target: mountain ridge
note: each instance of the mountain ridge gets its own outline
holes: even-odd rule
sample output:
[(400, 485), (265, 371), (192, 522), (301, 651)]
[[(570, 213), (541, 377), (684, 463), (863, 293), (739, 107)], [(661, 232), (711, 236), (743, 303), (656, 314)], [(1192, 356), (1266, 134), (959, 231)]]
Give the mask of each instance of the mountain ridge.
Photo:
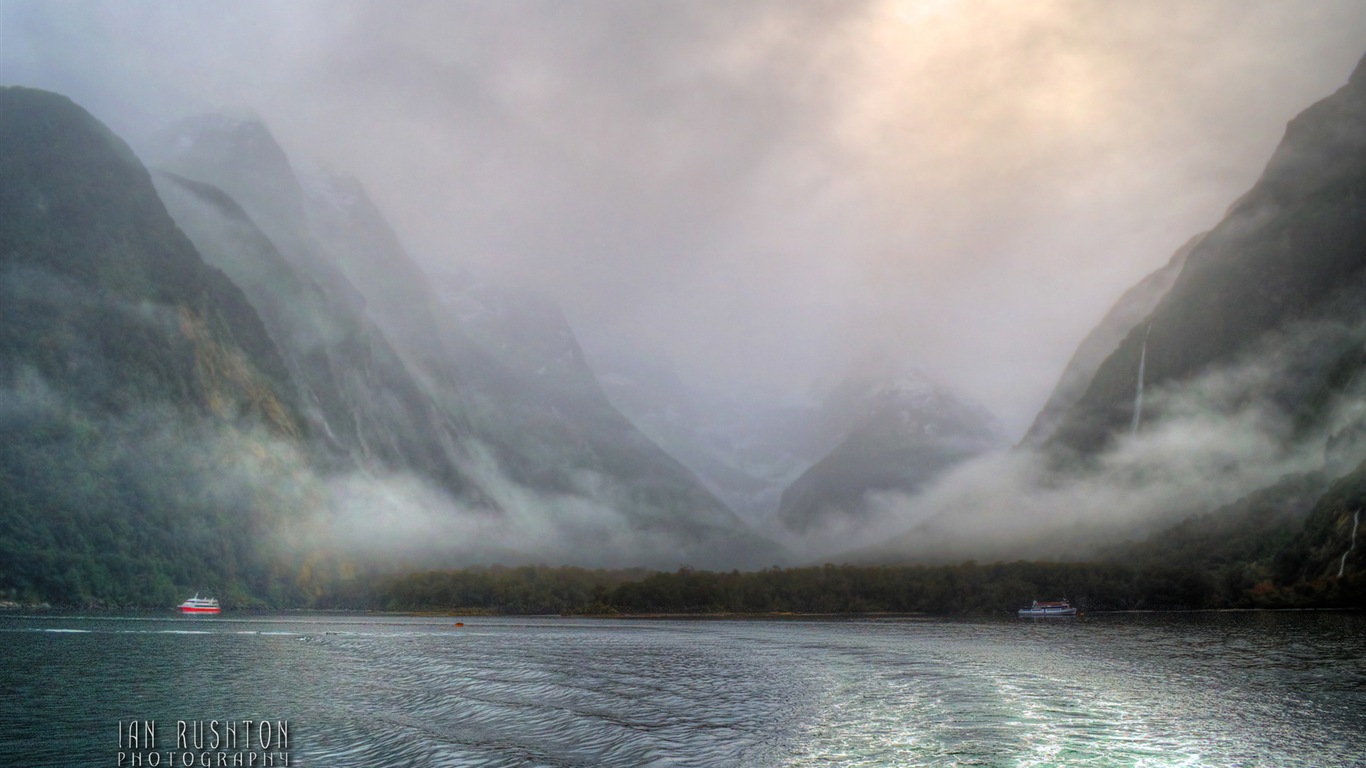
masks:
[[(217, 135), (219, 131), (246, 130), (240, 120), (190, 119), (177, 124), (193, 128), (189, 135), (170, 141), (161, 162), (169, 171), (190, 173), (197, 181), (221, 184), (232, 196), (246, 195), (244, 207), (253, 219), (272, 217), (273, 212), (259, 209), (281, 191), (302, 196), (303, 222), (276, 216), (276, 229), (288, 229), (296, 266), (325, 288), (330, 280), (358, 294), (364, 313), (382, 331), (437, 412), (454, 418), (457, 426), (450, 436), (458, 450), (492, 458), (498, 477), (484, 478), (484, 486), (500, 486), (505, 479), (537, 492), (577, 497), (605, 492), (631, 525), (684, 541), (739, 541), (763, 549), (726, 507), (710, 495), (691, 472), (653, 444), (612, 407), (598, 385), (558, 307), (505, 290), (478, 289), (431, 279), (411, 257), (360, 182), (328, 170), (299, 171), (283, 151), (272, 150), (234, 163), (230, 152), (256, 143)], [(497, 323), (481, 327), (462, 314), (473, 301), (492, 302)], [(289, 177), (301, 179), (292, 184), (273, 183), (260, 197), (251, 197), (253, 179)], [(263, 164), (278, 164), (276, 171), (233, 176), (235, 168), (256, 168)], [(559, 359), (535, 365), (523, 364), (552, 351)], [(266, 127), (251, 127), (249, 133), (261, 141), (271, 134)], [(725, 545), (729, 558), (740, 554), (734, 545)], [(544, 375), (540, 370), (553, 362), (554, 375)], [(519, 348), (513, 355), (504, 348), (508, 343)], [(707, 563), (722, 556), (705, 555)]]
[(961, 463), (1005, 444), (1002, 428), (990, 413), (916, 371), (889, 377), (854, 377), (846, 380), (827, 398), (851, 413), (849, 424), (838, 444), (783, 490), (778, 515), (785, 525), (795, 533), (806, 534), (840, 524), (858, 524), (868, 519), (868, 494), (892, 492), (911, 495)]
[(163, 206), (148, 173), (125, 143), (81, 107), (56, 93), (14, 87), (0, 89), (0, 262), (0, 559), (0, 594), (75, 603), (169, 602), (197, 584), (215, 584), (223, 596), (247, 604), (268, 594), (288, 595), (295, 585), (275, 574), (270, 552), (258, 546), (286, 516), (278, 504), (289, 490), (247, 489), (237, 479), (274, 474), (306, 462), (307, 422), (302, 418), (280, 353), (243, 293), (222, 272), (206, 264)]
[[(1133, 328), (1115, 351), (1100, 365), (1085, 394), (1065, 415), (1047, 445), (1087, 455), (1103, 448), (1121, 425), (1131, 420), (1134, 377), (1141, 353), (1146, 349), (1146, 382), (1150, 387), (1187, 379), (1215, 362), (1231, 360), (1261, 334), (1292, 321), (1311, 320), (1333, 301), (1360, 292), (1366, 229), (1356, 225), (1366, 214), (1366, 81), (1359, 63), (1352, 82), (1293, 118), (1261, 177), (1189, 254), (1185, 268), (1142, 326)], [(1235, 272), (1239, 279), (1224, 279)]]

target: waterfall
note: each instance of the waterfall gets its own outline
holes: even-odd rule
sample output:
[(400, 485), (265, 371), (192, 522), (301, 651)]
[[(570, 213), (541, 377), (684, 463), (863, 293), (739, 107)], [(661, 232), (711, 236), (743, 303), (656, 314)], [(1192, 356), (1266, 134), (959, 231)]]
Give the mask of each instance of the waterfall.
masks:
[(1360, 508), (1354, 514), (1354, 520), (1351, 538), (1351, 543), (1348, 550), (1344, 553), (1340, 561), (1340, 567), (1337, 575), (1339, 579), (1344, 575), (1345, 563), (1347, 556), (1354, 550), (1357, 530), (1359, 522)]
[(1146, 358), (1146, 347), (1149, 334), (1151, 330), (1150, 322), (1143, 339), (1137, 378), (1136, 391), (1131, 429), (1131, 434), (1136, 434), (1140, 425), (1142, 406)]

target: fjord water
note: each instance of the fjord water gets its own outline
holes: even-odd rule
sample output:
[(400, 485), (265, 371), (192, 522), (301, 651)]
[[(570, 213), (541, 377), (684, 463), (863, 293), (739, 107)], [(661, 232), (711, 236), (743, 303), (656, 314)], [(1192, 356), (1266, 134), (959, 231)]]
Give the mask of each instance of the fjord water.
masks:
[(718, 766), (1051, 765), (1236, 766), (1351, 765), (1366, 759), (1366, 616), (1334, 613), (1103, 614), (1079, 619), (1017, 620), (698, 621), (483, 618), (453, 619), (428, 617), (275, 615), (183, 619), (167, 616), (0, 615), (0, 757), (6, 765), (117, 765), (119, 721), (243, 719), (289, 720), (291, 766)]

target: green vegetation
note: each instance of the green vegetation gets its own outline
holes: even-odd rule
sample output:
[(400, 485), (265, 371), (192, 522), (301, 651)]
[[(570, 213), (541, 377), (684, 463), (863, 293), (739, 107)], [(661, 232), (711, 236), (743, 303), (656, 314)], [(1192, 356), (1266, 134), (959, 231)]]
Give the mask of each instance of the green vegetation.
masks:
[(206, 265), (164, 210), (147, 173), (125, 144), (82, 109), (59, 95), (21, 88), (2, 88), (0, 96), (0, 179), (0, 324), (0, 385), (11, 386), (20, 370), (33, 370), (53, 389), (88, 411), (121, 414), (154, 400), (171, 403), (187, 413), (262, 419), (281, 433), (295, 435), (301, 430), (286, 372), (272, 341), (240, 290), (219, 271)]
[[(1251, 608), (1366, 608), (1366, 528), (1359, 532), (1360, 546), (1347, 558), (1353, 509), (1366, 508), (1366, 469), (1365, 465), (1332, 485), (1320, 472), (1286, 476), (1274, 485), (1216, 511), (1190, 518), (1140, 541), (1124, 543), (1098, 553), (1094, 562), (1021, 562), (981, 564), (886, 566), (827, 565), (816, 567), (720, 572), (682, 568), (675, 572), (613, 571), (547, 567), (483, 568), (421, 572), (337, 585), (323, 600), (327, 606), (382, 610), (520, 614), (856, 614), (873, 613), (1006, 614), (1033, 600), (1065, 596), (1085, 611)], [(1345, 578), (1335, 575), (1345, 561)]]
[[(364, 455), (376, 466), (413, 471), (457, 495), (479, 496), (456, 462), (463, 437), (483, 440), (511, 480), (533, 490), (568, 494), (600, 476), (611, 506), (628, 514), (635, 534), (686, 541), (693, 555), (726, 563), (766, 551), (687, 471), (643, 437), (590, 385), (561, 392), (465, 338), (454, 315), (438, 323), (419, 277), (390, 274), (405, 256), (372, 206), (336, 235), (355, 244), (343, 263), (375, 278), (397, 327), (427, 329), (404, 353), (416, 361), (436, 355), (423, 377), (408, 376), (402, 356), (353, 309), (334, 308), (323, 282), (304, 282), (241, 208), (215, 189), (176, 179), (183, 206), (199, 201), (203, 222), (182, 211), (188, 229), (223, 249), (211, 253), (249, 292), (203, 260), (160, 201), (147, 173), (124, 143), (67, 98), (19, 87), (0, 90), (0, 328), (0, 600), (78, 605), (168, 606), (195, 590), (213, 591), (229, 607), (320, 607), (516, 613), (997, 613), (1038, 598), (1066, 595), (1088, 610), (1366, 605), (1365, 545), (1351, 549), (1358, 510), (1366, 509), (1366, 464), (1331, 484), (1320, 474), (1291, 477), (1231, 505), (1097, 555), (1095, 563), (1028, 562), (887, 567), (826, 566), (750, 572), (603, 570), (538, 566), (396, 573), (410, 564), (349, 563), (296, 530), (296, 515), (319, 504), (317, 456)], [(1362, 396), (1366, 315), (1365, 145), (1340, 147), (1337, 127), (1366, 125), (1366, 96), (1355, 92), (1301, 117), (1258, 188), (1202, 243), (1155, 317), (1146, 361), (1154, 383), (1179, 380), (1232, 360), (1293, 323), (1317, 321), (1314, 342), (1268, 345), (1271, 383), (1256, 395), (1294, 424), (1286, 439), (1309, 445), (1326, 433), (1335, 402)], [(1054, 446), (1086, 453), (1127, 422), (1141, 340), (1137, 328), (1102, 368), (1056, 438)], [(890, 472), (926, 457), (897, 452), (893, 433), (851, 447), (837, 474)], [(485, 330), (495, 339), (570, 337), (561, 317), (541, 312), (526, 335), (519, 324)], [(1329, 455), (1353, 456), (1366, 421), (1327, 434)], [(570, 373), (592, 383), (576, 348), (569, 345)], [(894, 482), (865, 473), (858, 487)], [(826, 478), (821, 493), (844, 492)]]
[(73, 605), (173, 605), (195, 589), (214, 589), (226, 599), (245, 606), (272, 592), (271, 574), (255, 546), (268, 535), (269, 522), (248, 499), (221, 498), (206, 485), (213, 464), (212, 433), (199, 434), (204, 448), (188, 454), (179, 439), (170, 440), (154, 418), (136, 422), (93, 421), (72, 410), (27, 414), (22, 422), (6, 421), (0, 433), (0, 599)]
[(370, 590), (346, 589), (344, 598), (327, 600), (329, 606), (398, 611), (521, 614), (852, 614), (885, 613), (973, 614), (1010, 613), (1033, 600), (1066, 596), (1084, 610), (1161, 610), (1276, 607), (1354, 607), (1352, 588), (1358, 596), (1365, 580), (1357, 578), (1343, 582), (1352, 589), (1277, 590), (1254, 584), (1231, 589), (1199, 567), (1167, 567), (1145, 570), (1118, 563), (1072, 563), (1026, 562), (983, 564), (968, 562), (951, 566), (856, 566), (848, 565), (721, 572), (682, 568), (673, 573), (538, 567), (472, 569), (422, 572), (377, 581)]
[[(1275, 555), (1274, 582), (1288, 586), (1288, 591), (1301, 598), (1318, 599), (1329, 596), (1335, 601), (1359, 606), (1366, 605), (1366, 579), (1356, 577), (1366, 564), (1366, 527), (1356, 532), (1356, 548), (1352, 548), (1354, 519), (1359, 511), (1366, 509), (1366, 462), (1354, 471), (1335, 481), (1317, 501), (1294, 536)], [(1338, 569), (1343, 569), (1346, 578), (1337, 578)]]
[(277, 578), (258, 547), (282, 517), (268, 493), (220, 482), (245, 471), (243, 456), (268, 455), (270, 444), (298, 446), (304, 432), (282, 361), (243, 293), (220, 272), (206, 265), (163, 208), (145, 170), (125, 144), (83, 110), (61, 96), (19, 87), (0, 90), (0, 288), (0, 599), (78, 604), (165, 604), (196, 588), (213, 589), (232, 602), (292, 599), (290, 581)]
[(591, 570), (573, 567), (553, 567), (537, 566), (472, 568), (460, 570), (429, 571), (384, 578), (353, 585), (349, 594), (331, 596), (329, 602), (332, 606), (403, 611), (445, 611), (457, 609), (473, 613), (540, 614), (613, 612), (607, 601), (611, 591), (623, 585), (651, 577), (652, 572), (642, 569), (612, 570)]

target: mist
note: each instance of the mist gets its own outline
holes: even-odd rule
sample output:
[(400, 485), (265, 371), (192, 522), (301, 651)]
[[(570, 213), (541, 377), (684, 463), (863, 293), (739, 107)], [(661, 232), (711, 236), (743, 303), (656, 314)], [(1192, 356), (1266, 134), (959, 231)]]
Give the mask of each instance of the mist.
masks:
[[(61, 497), (89, 510), (103, 510), (115, 495), (132, 491), (149, 506), (174, 508), (185, 520), (222, 521), (251, 545), (262, 563), (295, 571), (337, 561), (372, 568), (497, 564), (569, 564), (587, 567), (638, 566), (670, 570), (684, 565), (713, 568), (772, 564), (773, 553), (742, 539), (730, 547), (664, 526), (649, 527), (622, 514), (630, 495), (605, 477), (583, 472), (572, 490), (558, 494), (537, 492), (504, 476), (490, 452), (477, 450), (468, 467), (497, 509), (464, 503), (426, 479), (410, 473), (365, 469), (326, 472), (298, 442), (252, 424), (226, 425), (211, 419), (190, 419), (170, 408), (148, 407), (117, 415), (97, 413), (67, 398), (30, 369), (21, 369), (0, 393), (0, 427), (37, 434), (89, 430), (83, 441), (57, 440), (48, 462), (27, 479), (32, 483), (62, 484)], [(203, 522), (174, 522), (166, 530), (190, 541), (203, 534)], [(81, 462), (111, 473), (107, 479), (78, 467)], [(68, 477), (46, 476), (49, 466), (68, 473)], [(68, 453), (81, 456), (80, 462), (61, 463)]]
[(134, 144), (186, 114), (244, 106), (263, 116), (292, 155), (311, 156), (360, 178), (424, 266), (477, 265), (533, 284), (559, 300), (589, 354), (629, 347), (662, 358), (693, 386), (802, 396), (814, 380), (871, 355), (915, 364), (994, 410), (1017, 436), (1035, 415), (1075, 345), (1123, 288), (1157, 266), (1190, 235), (1209, 227), (1254, 178), (1290, 116), (1340, 84), (1361, 50), (1366, 14), (1358, 4), (1156, 3), (1137, 8), (1081, 3), (868, 2), (864, 3), (588, 3), (558, 9), (531, 4), (246, 3), (241, 5), (6, 1), (0, 4), (0, 81), (66, 92)]
[[(165, 155), (167, 127), (205, 112), (259, 116), (283, 147), (304, 178), (355, 178), (427, 276), (479, 274), (551, 299), (594, 369), (631, 357), (744, 414), (711, 420), (759, 424), (774, 407), (806, 408), (848, 379), (913, 368), (994, 413), (1013, 443), (1036, 416), (1078, 343), (1124, 292), (1196, 233), (1208, 230), (1256, 179), (1292, 116), (1342, 85), (1366, 38), (1366, 10), (1354, 3), (1156, 3), (1137, 8), (1070, 2), (649, 3), (598, 2), (561, 7), (522, 3), (245, 3), (235, 5), (0, 1), (0, 82), (63, 92), (123, 136), (145, 160)], [(216, 436), (191, 475), (221, 464), (235, 469), (199, 483), (218, 507), (257, 491), (298, 512), (282, 542), (382, 559), (403, 556), (462, 563), (551, 561), (590, 566), (757, 566), (845, 557), (1067, 556), (1230, 503), (1285, 476), (1356, 466), (1358, 405), (1340, 403), (1334, 448), (1300, 441), (1266, 384), (1294, 368), (1294, 352), (1361, 329), (1314, 327), (1271, 340), (1237, 365), (1144, 392), (1143, 424), (1085, 467), (1062, 471), (1040, 451), (997, 452), (965, 463), (918, 494), (871, 493), (869, 519), (803, 535), (746, 521), (777, 545), (714, 536), (633, 515), (636, 500), (607, 473), (572, 468), (557, 486), (535, 487), (513, 474), (497, 450), (466, 434), (450, 458), (484, 500), (374, 459), (328, 464), (261, 433)], [(793, 445), (760, 494), (767, 506), (819, 451)], [(421, 370), (422, 342), (390, 339), (422, 387), (440, 376)], [(336, 317), (319, 315), (308, 328), (322, 346), (342, 337)], [(164, 434), (147, 471), (175, 459), (174, 442), (201, 438)], [(222, 252), (231, 253), (250, 233), (224, 228)], [(839, 441), (833, 433), (808, 440), (825, 451)], [(303, 245), (274, 243), (301, 263)], [(48, 402), (31, 392), (14, 402)]]
[(1366, 460), (1361, 381), (1356, 381), (1328, 404), (1319, 429), (1306, 429), (1288, 409), (1285, 384), (1298, 374), (1321, 367), (1332, 351), (1361, 346), (1366, 340), (1366, 326), (1357, 321), (1301, 323), (1263, 339), (1227, 365), (1216, 367), (1190, 380), (1149, 388), (1144, 394), (1144, 421), (1134, 433), (1117, 436), (1107, 450), (1083, 464), (1066, 461), (1043, 447), (996, 453), (965, 463), (920, 494), (869, 494), (875, 524), (857, 534), (854, 558), (953, 562), (967, 558), (1088, 560), (1120, 540), (1139, 540), (1194, 515), (1212, 512), (1280, 482), (1320, 472), (1325, 479), (1340, 476)]

